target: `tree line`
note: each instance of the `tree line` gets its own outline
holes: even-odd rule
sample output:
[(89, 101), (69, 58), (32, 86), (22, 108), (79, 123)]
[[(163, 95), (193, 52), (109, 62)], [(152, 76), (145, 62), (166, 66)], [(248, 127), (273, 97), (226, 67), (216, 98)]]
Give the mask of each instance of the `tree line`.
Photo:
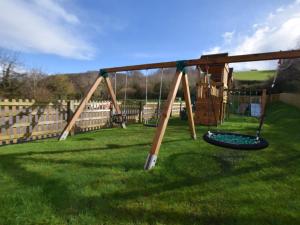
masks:
[[(33, 69), (24, 72), (19, 69), (22, 65), (17, 54), (8, 51), (0, 50), (0, 67), (1, 71), (0, 76), (0, 97), (11, 99), (34, 99), (40, 102), (47, 102), (65, 99), (81, 99), (99, 75), (97, 70), (83, 73), (69, 74), (59, 74), (50, 76), (38, 69)], [(118, 101), (124, 99), (126, 93), (127, 99), (137, 99), (141, 100), (145, 99), (147, 93), (148, 99), (158, 100), (162, 76), (162, 99), (166, 99), (170, 88), (171, 81), (175, 72), (175, 68), (167, 69), (161, 70), (162, 69), (145, 71), (133, 71), (114, 74), (109, 74), (114, 89), (115, 89)], [(92, 98), (94, 100), (109, 100), (109, 96), (104, 83), (102, 83), (95, 92)], [(199, 75), (196, 70), (190, 68), (189, 75), (191, 93), (195, 93), (196, 81)], [(178, 97), (182, 97), (183, 95), (181, 88), (179, 88)], [(147, 76), (147, 89), (146, 86), (146, 74)], [(126, 85), (126, 75), (127, 77), (127, 88)]]
[[(23, 73), (19, 68), (21, 64), (18, 55), (12, 52), (0, 50), (0, 67), (1, 71), (0, 78), (0, 97), (12, 99), (34, 99), (40, 102), (47, 102), (65, 99), (81, 99), (96, 79), (98, 75), (98, 71), (92, 71), (84, 73), (70, 74), (59, 74), (50, 76), (38, 69), (32, 69)], [(175, 68), (167, 68), (162, 71), (162, 69), (143, 71), (133, 71), (114, 74), (109, 74), (113, 87), (116, 90), (117, 100), (123, 100), (126, 93), (127, 99), (135, 99), (144, 100), (147, 94), (148, 99), (157, 100), (159, 96), (161, 77), (163, 75), (162, 84), (162, 99), (166, 99), (170, 88), (171, 82), (175, 72)], [(279, 67), (277, 81), (275, 88), (275, 92), (300, 92), (300, 59), (293, 59), (291, 60), (284, 60), (282, 65)], [(192, 99), (195, 99), (196, 89), (196, 84), (200, 77), (199, 71), (195, 68), (189, 68), (188, 72)], [(92, 98), (95, 100), (109, 100), (109, 95), (103, 82), (95, 92)], [(235, 88), (246, 87), (248, 86), (252, 88), (264, 88), (270, 86), (272, 79), (265, 82), (246, 84), (235, 82)], [(177, 97), (183, 97), (182, 88), (180, 87)], [(147, 76), (147, 89), (146, 86), (146, 74)], [(127, 77), (127, 88), (126, 85), (126, 75)]]

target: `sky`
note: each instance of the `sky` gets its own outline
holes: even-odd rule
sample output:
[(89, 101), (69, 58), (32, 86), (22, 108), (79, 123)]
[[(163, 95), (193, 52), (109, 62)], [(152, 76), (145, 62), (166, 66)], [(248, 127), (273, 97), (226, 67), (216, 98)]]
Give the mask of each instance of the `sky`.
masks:
[[(49, 74), (62, 73), (74, 73), (95, 70), (105, 67), (111, 67), (164, 61), (168, 61), (199, 58), (203, 54), (209, 54), (227, 52), (231, 55), (293, 49), (300, 46), (300, 0), (165, 0), (40, 0), (0, 0), (0, 47), (17, 52), (25, 69), (37, 68)], [(273, 69), (277, 62), (260, 62), (258, 63), (246, 63), (234, 65), (236, 70), (260, 69)]]

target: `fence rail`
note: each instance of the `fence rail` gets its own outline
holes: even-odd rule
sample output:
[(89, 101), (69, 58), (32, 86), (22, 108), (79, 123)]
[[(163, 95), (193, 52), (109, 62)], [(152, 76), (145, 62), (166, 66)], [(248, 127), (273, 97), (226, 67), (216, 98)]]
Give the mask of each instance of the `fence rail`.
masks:
[(274, 95), (274, 98), (272, 95), (272, 101), (280, 101), (290, 105), (292, 105), (298, 108), (300, 108), (300, 94), (286, 93), (282, 93), (280, 94)]
[(5, 99), (0, 101), (0, 119), (1, 125), (0, 140), (0, 144), (7, 144), (39, 139), (55, 136), (59, 134), (66, 123), (67, 117), (67, 102), (63, 101), (59, 101), (56, 103), (37, 103), (33, 100), (21, 100), (23, 99), (16, 100), (12, 99), (12, 100)]
[[(79, 101), (72, 100), (70, 101), (59, 101), (51, 103), (39, 103), (33, 100), (23, 99), (16, 100), (0, 99), (0, 145), (24, 142), (34, 140), (58, 136), (66, 125), (68, 121), (75, 111), (79, 104)], [(91, 101), (87, 105), (77, 121), (76, 120), (75, 126), (71, 133), (72, 134), (100, 129), (112, 126), (111, 118), (114, 113), (110, 102), (106, 101), (99, 102)], [(156, 114), (157, 103), (153, 103), (149, 102), (146, 106), (143, 102), (136, 102), (128, 103), (125, 105), (120, 102), (122, 112), (126, 114), (129, 123), (134, 123), (143, 122), (144, 119), (154, 117)], [(180, 109), (185, 105), (178, 102), (175, 102), (173, 106), (172, 115), (175, 116), (179, 115)]]

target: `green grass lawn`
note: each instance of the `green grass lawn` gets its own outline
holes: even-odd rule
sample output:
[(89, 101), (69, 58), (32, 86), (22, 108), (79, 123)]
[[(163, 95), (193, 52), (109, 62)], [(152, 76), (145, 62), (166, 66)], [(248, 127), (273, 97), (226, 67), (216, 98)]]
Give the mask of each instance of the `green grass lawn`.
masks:
[(246, 71), (234, 72), (234, 79), (238, 80), (251, 81), (251, 80), (256, 81), (263, 81), (268, 79), (274, 76), (276, 71), (272, 70), (267, 70), (265, 71)]
[[(261, 224), (300, 224), (300, 110), (283, 104), (278, 104), (271, 107), (264, 129), (264, 137), (270, 141), (270, 147), (261, 151), (241, 151), (227, 150), (207, 144), (200, 138), (207, 128), (197, 127), (198, 140), (194, 141), (190, 139), (186, 122), (175, 119), (170, 122), (161, 150), (157, 167), (150, 171), (143, 171), (143, 166), (151, 144), (154, 129), (132, 124), (125, 130), (115, 128), (77, 135), (64, 142), (59, 142), (54, 139), (45, 140), (23, 144), (0, 147), (0, 224), (152, 224)], [(258, 124), (256, 119), (241, 117), (231, 117), (230, 121), (225, 123), (221, 129), (253, 134)]]

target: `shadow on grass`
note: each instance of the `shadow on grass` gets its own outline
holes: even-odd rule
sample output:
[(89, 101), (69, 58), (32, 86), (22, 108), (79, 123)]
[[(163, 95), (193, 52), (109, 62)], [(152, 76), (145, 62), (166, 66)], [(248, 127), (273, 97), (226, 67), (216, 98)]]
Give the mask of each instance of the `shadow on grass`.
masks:
[[(137, 147), (143, 147), (148, 146), (152, 144), (152, 142), (145, 142), (147, 143), (142, 143), (129, 145), (109, 144), (106, 145), (106, 147), (102, 147), (86, 148), (70, 150), (63, 150), (43, 151), (32, 151), (17, 153), (9, 153), (0, 155), (0, 160), (6, 157), (18, 157), (23, 156), (42, 155), (64, 154), (71, 153), (78, 153), (96, 151), (108, 151), (112, 150), (125, 149)], [(185, 141), (191, 139), (177, 139), (175, 140), (169, 140), (162, 142), (165, 143), (169, 143)]]
[[(69, 190), (68, 185), (63, 180), (44, 177), (37, 173), (28, 171), (21, 166), (17, 157), (1, 157), (1, 167), (12, 177), (24, 185), (31, 187), (41, 187), (42, 192), (40, 194), (42, 198), (46, 198), (49, 205), (58, 216), (68, 223), (69, 218), (83, 212), (88, 211), (97, 218), (103, 218), (103, 214), (108, 219), (118, 220), (119, 222), (140, 223), (147, 222), (149, 223), (158, 222), (166, 224), (197, 224), (198, 222), (211, 224), (230, 223), (236, 221), (235, 215), (230, 216), (220, 215), (199, 215), (192, 213), (173, 211), (142, 208), (128, 208), (119, 203), (115, 205), (116, 201), (121, 202), (127, 200), (138, 199), (176, 190), (187, 187), (196, 186), (206, 183), (210, 183), (216, 180), (229, 178), (230, 177), (243, 175), (271, 167), (278, 166), (283, 166), (287, 167), (292, 162), (299, 161), (300, 154), (263, 164), (251, 166), (235, 170), (231, 168), (230, 163), (224, 161), (216, 156), (212, 156), (220, 165), (223, 169), (220, 173), (200, 177), (194, 176), (184, 172), (183, 168), (176, 167), (174, 161), (180, 161), (182, 157), (188, 155), (192, 158), (195, 158), (202, 153), (187, 153), (185, 154), (174, 154), (167, 159), (164, 168), (168, 173), (176, 174), (178, 178), (176, 182), (166, 182), (164, 177), (154, 180), (150, 187), (144, 186), (138, 187), (134, 190), (105, 194), (101, 197), (85, 197), (77, 195)], [(103, 165), (99, 164), (98, 167), (108, 166), (113, 167), (119, 167), (115, 164)], [(70, 161), (55, 161), (55, 163), (75, 163)], [(82, 166), (89, 167), (92, 166), (82, 162)], [(272, 177), (266, 177), (263, 179), (272, 179)], [(34, 160), (42, 162), (42, 160), (36, 159)], [(279, 176), (286, 176), (286, 173)]]
[[(283, 177), (293, 173), (294, 166), (299, 164), (300, 154), (287, 142), (285, 147), (289, 150), (289, 154), (281, 157), (272, 157), (272, 153), (265, 152), (269, 155), (268, 162), (251, 162), (250, 165), (236, 168), (235, 164), (247, 157), (250, 153), (227, 153), (215, 150), (211, 153), (207, 152), (175, 153), (165, 159), (161, 168), (164, 172), (158, 177), (150, 176), (157, 173), (149, 173), (149, 185), (144, 185), (141, 181), (141, 185), (130, 187), (125, 191), (116, 191), (99, 196), (87, 197), (75, 193), (70, 190), (68, 183), (63, 180), (43, 176), (35, 172), (29, 171), (20, 163), (20, 160), (26, 160), (41, 163), (45, 162), (65, 164), (78, 164), (83, 167), (112, 168), (126, 168), (126, 161), (122, 164), (118, 163), (111, 163), (103, 164), (60, 159), (56, 160), (50, 159), (29, 158), (32, 156), (97, 151), (132, 148), (152, 144), (150, 143), (141, 143), (143, 144), (127, 145), (109, 144), (104, 147), (71, 150), (36, 152), (14, 153), (0, 156), (0, 166), (6, 173), (22, 184), (29, 187), (41, 187), (41, 199), (46, 198), (45, 203), (51, 207), (57, 216), (61, 218), (67, 223), (71, 223), (70, 218), (78, 216), (79, 213), (87, 212), (104, 223), (103, 218), (105, 218), (109, 221), (116, 221), (116, 224), (125, 222), (138, 224), (145, 223), (153, 224), (157, 223), (170, 224), (234, 224), (245, 219), (235, 215), (218, 213), (214, 214), (209, 213), (198, 214), (195, 212), (180, 212), (177, 210), (169, 210), (152, 207), (148, 208), (144, 206), (134, 207), (127, 207), (122, 203), (131, 200), (141, 201), (145, 198), (166, 193), (173, 194), (173, 191), (188, 187), (199, 187), (198, 193), (207, 194), (208, 189), (201, 189), (203, 184), (210, 184), (216, 181), (245, 175), (276, 167), (285, 168), (285, 172), (275, 173), (254, 178), (260, 179), (264, 181), (282, 179)], [(218, 165), (220, 169), (212, 173), (206, 172), (197, 174), (185, 169), (185, 166), (196, 160), (210, 160)], [(252, 214), (246, 219), (251, 219), (251, 223), (258, 224), (265, 223), (269, 216), (256, 216), (256, 214)], [(195, 165), (194, 171), (205, 171), (207, 168), (200, 161)], [(285, 216), (280, 219), (287, 224), (291, 224), (292, 218)], [(136, 170), (141, 169), (136, 162), (131, 162), (131, 168)], [(278, 146), (275, 141), (275, 147), (272, 151), (282, 151), (279, 144)], [(169, 175), (176, 177), (175, 181), (168, 180)], [(236, 184), (232, 183), (226, 188), (234, 188)], [(181, 140), (171, 140), (163, 143), (183, 141)], [(285, 130), (279, 130), (277, 134), (279, 135)], [(218, 191), (211, 189), (212, 194)], [(137, 177), (131, 177), (132, 181)]]
[(75, 139), (75, 141), (95, 141), (95, 139), (93, 138), (88, 137), (85, 137), (81, 138)]

